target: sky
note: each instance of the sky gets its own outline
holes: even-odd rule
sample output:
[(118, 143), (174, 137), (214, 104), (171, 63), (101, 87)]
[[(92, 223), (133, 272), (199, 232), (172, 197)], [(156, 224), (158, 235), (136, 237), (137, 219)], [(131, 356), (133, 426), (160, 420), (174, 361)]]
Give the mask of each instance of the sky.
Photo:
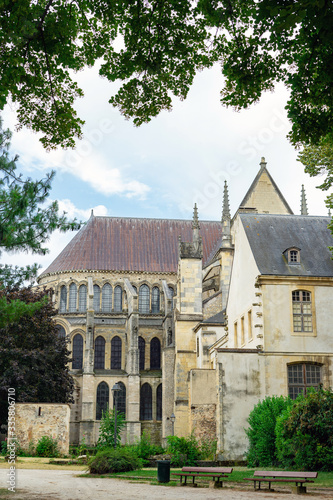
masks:
[[(328, 215), (324, 200), (327, 195), (315, 187), (321, 183), (321, 178), (310, 178), (297, 160), (297, 153), (286, 137), (291, 127), (284, 110), (289, 93), (281, 84), (274, 92), (264, 94), (258, 104), (240, 112), (222, 107), (219, 96), (224, 82), (218, 65), (198, 73), (186, 100), (173, 99), (173, 111), (163, 112), (149, 123), (137, 128), (107, 102), (120, 86), (99, 77), (97, 66), (74, 75), (86, 95), (75, 103), (78, 114), (85, 122), (82, 140), (78, 141), (74, 150), (60, 150), (46, 152), (39, 141), (39, 136), (27, 129), (15, 132), (16, 118), (15, 108), (7, 106), (3, 114), (4, 125), (13, 131), (11, 154), (19, 154), (18, 170), (25, 176), (40, 178), (51, 170), (57, 171), (49, 200), (58, 200), (61, 211), (66, 211), (69, 216), (84, 221), (88, 219), (93, 208), (95, 215), (129, 217), (169, 218), (188, 219), (192, 217), (194, 202), (198, 204), (199, 218), (203, 220), (220, 220), (221, 216), (224, 180), (228, 183), (231, 214), (234, 214), (258, 171), (261, 157), (265, 157), (268, 169), (295, 214), (300, 214), (301, 184), (305, 186), (309, 215)], [(21, 266), (37, 262), (45, 269), (73, 237), (72, 233), (52, 235), (47, 245), (50, 251), (46, 256), (16, 253), (12, 254), (1, 253), (0, 262)]]

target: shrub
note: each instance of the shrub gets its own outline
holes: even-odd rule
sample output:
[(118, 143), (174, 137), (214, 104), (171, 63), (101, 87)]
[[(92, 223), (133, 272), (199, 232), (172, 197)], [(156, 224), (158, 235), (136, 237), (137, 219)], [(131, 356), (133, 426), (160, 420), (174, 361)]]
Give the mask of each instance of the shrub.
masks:
[(200, 459), (200, 450), (199, 445), (196, 439), (192, 433), (190, 436), (186, 437), (168, 436), (167, 439), (168, 446), (167, 451), (171, 456), (171, 462), (173, 466), (181, 467), (185, 465), (196, 465), (198, 460)]
[(215, 460), (216, 456), (217, 448), (217, 439), (210, 439), (206, 438), (208, 439), (202, 439), (200, 442), (200, 458), (203, 460)]
[(261, 466), (259, 467), (273, 466), (277, 465), (277, 457), (275, 441), (276, 437), (275, 432), (276, 421), (285, 409), (291, 406), (293, 402), (290, 398), (286, 398), (282, 396), (265, 397), (265, 399), (257, 404), (251, 412), (248, 419), (249, 424), (249, 428), (245, 431), (249, 439), (249, 449), (247, 455), (248, 466), (253, 467)]
[(95, 456), (89, 462), (89, 469), (91, 474), (100, 474), (129, 471), (139, 469), (143, 466), (141, 460), (132, 450), (125, 448), (120, 447), (116, 448), (107, 448), (99, 450)]
[(140, 440), (135, 444), (130, 445), (126, 445), (126, 448), (137, 455), (142, 461), (142, 464), (145, 465), (149, 463), (148, 459), (154, 455), (162, 454), (166, 451), (162, 447), (151, 442), (151, 438), (149, 433), (144, 432)]
[[(108, 448), (114, 446), (114, 440), (115, 418), (115, 414), (114, 409), (103, 412), (99, 432), (99, 437), (96, 446), (97, 449), (101, 449)], [(117, 412), (117, 429), (116, 442), (119, 447), (121, 438), (120, 435), (123, 428), (125, 427), (126, 423), (124, 416), (122, 413)]]
[(57, 440), (52, 438), (53, 437), (46, 436), (42, 436), (42, 437), (38, 442), (36, 448), (36, 456), (41, 457), (55, 457), (59, 456), (58, 445)]
[(306, 396), (300, 394), (294, 402), (293, 406), (287, 409), (277, 421), (276, 430), (276, 437), (277, 455), (283, 467), (290, 468), (295, 468), (301, 470), (333, 470), (333, 394), (331, 390), (323, 390), (321, 389), (317, 391), (313, 389), (308, 392)]
[(6, 456), (7, 454), (7, 440), (1, 442), (1, 450), (0, 454), (3, 456)]

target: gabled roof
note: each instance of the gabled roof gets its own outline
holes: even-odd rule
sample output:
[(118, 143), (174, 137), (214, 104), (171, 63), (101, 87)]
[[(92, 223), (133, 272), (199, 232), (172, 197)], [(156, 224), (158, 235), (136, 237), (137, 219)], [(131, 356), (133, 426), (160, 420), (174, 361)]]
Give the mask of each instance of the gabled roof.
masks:
[[(42, 276), (52, 273), (80, 270), (87, 271), (116, 271), (177, 272), (178, 260), (178, 239), (180, 235), (183, 241), (192, 241), (192, 220), (178, 220), (112, 217), (96, 217), (92, 215), (88, 221), (47, 269), (43, 272)], [(203, 241), (203, 263), (208, 257), (217, 247), (221, 237), (222, 226), (220, 222), (200, 221), (200, 231)]]
[(258, 213), (294, 214), (266, 167), (266, 163), (263, 157), (260, 163), (261, 167), (259, 171), (247, 192), (240, 205), (240, 208), (252, 208), (256, 209)]
[[(327, 227), (331, 220), (329, 217), (261, 214), (244, 214), (239, 215), (242, 224), (250, 245), (252, 252), (260, 273), (265, 275), (333, 277), (333, 265), (332, 254), (328, 247), (333, 245), (333, 238)], [(296, 247), (300, 249), (300, 263), (289, 264), (283, 252), (290, 247)]]

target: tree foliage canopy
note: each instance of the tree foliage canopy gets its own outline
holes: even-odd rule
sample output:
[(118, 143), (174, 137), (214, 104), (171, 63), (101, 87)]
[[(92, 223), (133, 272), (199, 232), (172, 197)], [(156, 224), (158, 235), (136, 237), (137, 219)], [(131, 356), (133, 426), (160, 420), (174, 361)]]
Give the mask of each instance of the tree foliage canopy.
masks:
[[(69, 221), (64, 214), (59, 214), (57, 201), (51, 202), (48, 206), (45, 204), (50, 193), (52, 180), (56, 173), (52, 172), (43, 179), (35, 181), (29, 178), (23, 179), (21, 175), (16, 172), (18, 157), (10, 158), (9, 151), (11, 132), (2, 128), (2, 123), (0, 118), (0, 255), (2, 249), (8, 251), (31, 251), (32, 253), (44, 255), (48, 251), (45, 244), (52, 232), (56, 230), (65, 231), (78, 229), (81, 225), (75, 220)], [(0, 264), (0, 284), (7, 286), (20, 286), (25, 281), (36, 276), (38, 269), (38, 265), (23, 267), (14, 267)]]
[(300, 395), (296, 400), (277, 420), (276, 435), (277, 455), (282, 465), (287, 468), (292, 467), (299, 470), (333, 470), (333, 394), (331, 390), (325, 390), (321, 389), (309, 391), (306, 396)]
[(292, 400), (283, 396), (274, 396), (270, 397), (266, 397), (263, 401), (259, 401), (255, 406), (251, 412), (248, 419), (249, 427), (245, 430), (249, 440), (249, 449), (247, 455), (247, 462), (249, 467), (264, 467), (277, 465), (277, 452), (275, 442), (275, 430), (277, 419), (285, 409), (292, 405)]
[(331, 0), (199, 0), (135, 0), (74, 0), (70, 2), (63, 0), (1, 0), (0, 5), (1, 24), (0, 41), (0, 65), (1, 69), (0, 110), (9, 99), (17, 104), (19, 124), (43, 133), (42, 142), (46, 148), (61, 146), (73, 146), (75, 136), (80, 136), (83, 122), (77, 115), (74, 106), (74, 100), (84, 94), (74, 81), (73, 73), (100, 61), (100, 75), (111, 81), (121, 80), (122, 86), (109, 101), (137, 125), (148, 121), (164, 109), (171, 109), (171, 94), (182, 99), (186, 97), (197, 71), (219, 62), (226, 81), (221, 93), (222, 104), (238, 109), (247, 107), (258, 100), (264, 91), (273, 89), (276, 82), (282, 82), (291, 90), (287, 108), (292, 124), (290, 139), (293, 144), (317, 142), (322, 136), (333, 131), (332, 95), (333, 91), (333, 8)]
[(18, 302), (23, 303), (30, 307), (30, 311), (21, 315), (18, 321), (15, 317), (9, 318), (0, 324), (0, 419), (3, 424), (6, 420), (8, 407), (7, 394), (8, 388), (15, 388), (16, 402), (34, 402), (67, 403), (72, 402), (73, 380), (69, 372), (68, 364), (70, 356), (65, 339), (59, 337), (56, 325), (52, 318), (57, 314), (45, 291), (34, 291), (30, 288), (25, 288), (18, 291), (14, 291), (7, 289), (0, 289), (0, 301), (5, 300), (9, 305)]

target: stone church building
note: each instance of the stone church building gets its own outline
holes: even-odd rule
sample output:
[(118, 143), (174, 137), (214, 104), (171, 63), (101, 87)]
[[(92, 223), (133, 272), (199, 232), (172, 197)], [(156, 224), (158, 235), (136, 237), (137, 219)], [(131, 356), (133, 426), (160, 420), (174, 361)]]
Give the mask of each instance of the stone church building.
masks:
[(301, 215), (294, 214), (271, 176), (262, 157), (259, 171), (233, 218), (230, 214), (227, 186), (224, 191), (222, 217), (220, 221), (199, 221), (196, 205), (192, 221), (91, 216), (87, 223), (39, 278), (39, 284), (53, 289), (58, 313), (56, 319), (59, 334), (69, 339), (73, 360), (70, 370), (76, 382), (75, 401), (71, 408), (70, 441), (76, 443), (83, 439), (91, 445), (97, 441), (102, 411), (114, 404), (112, 389), (115, 383), (119, 383), (118, 408), (126, 417), (126, 430), (122, 440), (133, 443), (146, 430), (157, 443), (172, 433), (171, 415), (175, 414), (174, 431), (177, 436), (185, 436), (192, 432), (200, 439), (217, 438), (219, 459), (242, 459), (248, 448), (244, 429), (249, 412), (258, 401), (269, 395), (289, 395), (293, 398), (311, 386), (333, 387), (333, 262), (328, 247), (333, 245), (331, 233), (327, 228), (331, 218), (308, 215), (304, 190), (301, 199)]

